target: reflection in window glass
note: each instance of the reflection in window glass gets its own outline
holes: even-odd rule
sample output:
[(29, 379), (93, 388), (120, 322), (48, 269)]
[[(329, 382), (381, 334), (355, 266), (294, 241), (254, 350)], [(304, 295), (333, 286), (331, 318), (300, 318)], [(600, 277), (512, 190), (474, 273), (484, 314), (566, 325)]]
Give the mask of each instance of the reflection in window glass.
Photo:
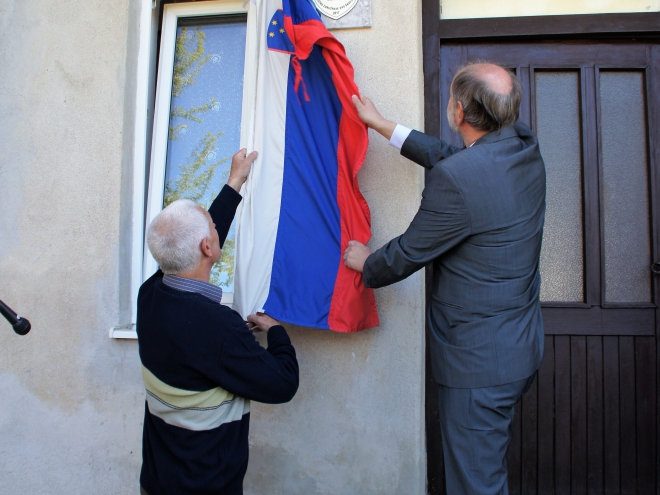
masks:
[(651, 259), (650, 216), (644, 83), (642, 71), (632, 72), (600, 72), (600, 97), (602, 144), (602, 186), (604, 215), (605, 295), (606, 302), (651, 302)]
[[(190, 199), (207, 209), (228, 178), (232, 155), (239, 149), (246, 31), (245, 17), (225, 16), (210, 20), (207, 18), (193, 25), (189, 22), (181, 21), (177, 30), (165, 180), (164, 189), (164, 207), (180, 198)], [(233, 288), (235, 228), (233, 224), (224, 245), (222, 257), (212, 271), (211, 282), (221, 286), (230, 293)]]
[(536, 98), (536, 118), (537, 132), (540, 148), (546, 167), (547, 186), (546, 211), (540, 266), (542, 281), (540, 297), (542, 301), (571, 302), (584, 302), (583, 199), (579, 92), (580, 88), (578, 72), (573, 71), (560, 72), (535, 72)]

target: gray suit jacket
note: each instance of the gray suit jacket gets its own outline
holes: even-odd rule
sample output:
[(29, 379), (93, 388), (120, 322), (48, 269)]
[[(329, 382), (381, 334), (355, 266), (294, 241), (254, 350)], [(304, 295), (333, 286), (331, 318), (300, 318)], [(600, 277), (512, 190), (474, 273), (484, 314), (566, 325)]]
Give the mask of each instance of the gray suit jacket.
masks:
[(543, 327), (539, 299), (540, 279), (539, 264), (545, 209), (546, 182), (544, 165), (536, 138), (525, 125), (518, 123), (481, 137), (471, 148), (462, 150), (430, 136), (413, 130), (401, 148), (402, 155), (429, 169), (420, 208), (406, 232), (388, 243), (370, 256), (365, 263), (363, 277), (366, 287), (381, 287), (402, 280), (429, 263), (433, 262), (432, 299), (427, 307), (434, 378), (442, 385), (459, 388), (477, 388), (504, 384), (527, 378), (539, 368), (543, 352)]

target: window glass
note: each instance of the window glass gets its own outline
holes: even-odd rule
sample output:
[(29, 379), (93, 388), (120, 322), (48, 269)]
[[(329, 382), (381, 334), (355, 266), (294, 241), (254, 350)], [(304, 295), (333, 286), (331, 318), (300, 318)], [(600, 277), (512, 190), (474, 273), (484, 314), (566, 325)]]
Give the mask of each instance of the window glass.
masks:
[(579, 78), (577, 71), (535, 72), (536, 116), (537, 133), (541, 151), (546, 167), (547, 186), (545, 222), (540, 266), (542, 279), (541, 300), (559, 302), (584, 302), (584, 246), (583, 223), (583, 198), (579, 93), (580, 89)]
[(602, 163), (602, 201), (604, 217), (605, 298), (607, 302), (621, 303), (632, 302), (651, 302), (650, 208), (649, 203), (648, 168), (644, 87), (644, 79), (641, 71), (623, 72), (600, 72), (600, 108)]
[[(180, 19), (177, 31), (173, 74), (163, 202), (163, 207), (180, 198), (191, 199), (207, 209), (228, 178), (232, 155), (239, 149), (246, 35), (246, 16), (225, 15), (212, 18)], [(235, 228), (233, 224), (224, 246), (222, 257), (212, 271), (211, 282), (221, 286), (230, 293), (233, 288)]]
[(440, 0), (441, 19), (458, 19), (504, 17), (589, 14), (641, 12), (656, 12), (660, 10), (660, 0), (569, 0), (541, 1), (517, 0), (498, 1), (488, 0)]

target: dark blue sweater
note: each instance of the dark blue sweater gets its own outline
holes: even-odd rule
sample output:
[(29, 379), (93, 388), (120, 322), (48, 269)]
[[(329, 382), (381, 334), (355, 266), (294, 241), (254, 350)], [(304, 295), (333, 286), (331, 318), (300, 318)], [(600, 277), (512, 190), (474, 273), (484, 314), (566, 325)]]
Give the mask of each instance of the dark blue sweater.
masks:
[[(143, 436), (143, 464), (139, 482), (150, 495), (169, 494), (220, 494), (227, 495), (242, 494), (242, 484), (248, 460), (249, 400), (267, 403), (283, 403), (292, 399), (298, 388), (298, 366), (294, 349), (284, 328), (278, 325), (268, 331), (268, 349), (261, 347), (238, 313), (199, 294), (180, 291), (163, 284), (160, 270), (142, 285), (138, 297), (137, 331), (147, 397)], [(223, 244), (241, 196), (226, 185), (209, 210)]]

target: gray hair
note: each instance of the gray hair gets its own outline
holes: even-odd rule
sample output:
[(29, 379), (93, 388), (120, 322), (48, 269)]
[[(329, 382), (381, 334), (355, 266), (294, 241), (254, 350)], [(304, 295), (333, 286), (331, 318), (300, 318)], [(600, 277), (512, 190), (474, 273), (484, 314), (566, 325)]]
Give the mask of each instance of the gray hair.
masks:
[(514, 124), (518, 120), (520, 104), (522, 97), (522, 86), (516, 75), (507, 69), (502, 67), (510, 76), (513, 89), (507, 94), (500, 93), (492, 89), (486, 80), (479, 75), (475, 69), (476, 65), (490, 64), (500, 66), (489, 62), (480, 61), (467, 64), (459, 69), (451, 84), (451, 92), (455, 104), (462, 102), (465, 121), (477, 130), (489, 132)]
[(192, 270), (197, 267), (203, 257), (200, 248), (201, 241), (211, 235), (208, 219), (203, 209), (191, 200), (180, 199), (173, 202), (159, 213), (150, 224), (147, 234), (147, 243), (150, 251), (162, 270), (166, 274), (176, 274)]

